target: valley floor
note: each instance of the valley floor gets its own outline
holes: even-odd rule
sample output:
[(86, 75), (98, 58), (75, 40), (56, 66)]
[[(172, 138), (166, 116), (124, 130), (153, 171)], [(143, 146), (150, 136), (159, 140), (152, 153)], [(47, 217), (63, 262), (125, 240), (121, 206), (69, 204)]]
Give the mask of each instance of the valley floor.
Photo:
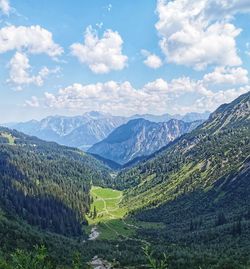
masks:
[(125, 222), (124, 218), (127, 212), (127, 209), (119, 206), (123, 196), (122, 192), (108, 188), (104, 188), (98, 187), (93, 186), (91, 190), (92, 202), (90, 211), (87, 216), (89, 227), (88, 225), (87, 231), (90, 235), (89, 240), (94, 240), (98, 239), (103, 240), (114, 240), (120, 237), (128, 238), (134, 235), (136, 227), (134, 224)]
[(124, 217), (126, 215), (127, 209), (123, 207), (123, 208), (119, 206), (120, 201), (121, 202), (123, 194), (121, 191), (115, 190), (108, 188), (95, 187), (93, 186), (90, 193), (91, 195), (92, 202), (90, 211), (88, 215), (87, 216), (88, 223), (91, 225), (96, 224), (107, 221), (116, 219), (120, 219)]

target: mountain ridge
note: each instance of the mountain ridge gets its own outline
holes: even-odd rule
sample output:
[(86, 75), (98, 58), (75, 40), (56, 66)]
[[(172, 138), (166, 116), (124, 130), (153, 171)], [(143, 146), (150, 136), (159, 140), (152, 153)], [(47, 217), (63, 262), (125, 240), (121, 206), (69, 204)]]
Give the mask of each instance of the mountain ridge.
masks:
[(187, 123), (182, 121), (173, 119), (166, 122), (152, 122), (141, 118), (132, 120), (114, 130), (108, 137), (94, 145), (88, 150), (88, 152), (99, 155), (107, 159), (114, 161), (123, 165), (131, 161), (136, 158), (149, 155), (155, 152), (184, 133), (189, 132), (201, 123), (201, 121), (191, 122)]
[[(77, 147), (81, 149), (86, 150), (96, 143), (106, 138), (113, 130), (132, 119), (152, 117), (157, 122), (161, 122), (164, 116), (151, 115), (147, 114), (143, 115), (135, 115), (130, 117), (116, 116), (106, 113), (95, 111), (91, 111), (83, 114), (84, 115), (70, 116), (63, 116), (57, 115), (53, 116), (49, 116), (41, 120), (31, 120), (26, 122), (3, 124), (2, 125), (25, 133), (29, 135), (34, 135), (41, 139), (48, 141), (53, 141), (63, 145)], [(207, 113), (194, 113), (197, 119), (204, 119), (207, 117)], [(186, 117), (190, 114), (186, 114), (186, 116), (174, 115), (175, 116), (168, 115), (168, 120), (172, 119), (172, 117), (178, 117), (178, 119), (184, 118), (188, 121), (190, 120)]]

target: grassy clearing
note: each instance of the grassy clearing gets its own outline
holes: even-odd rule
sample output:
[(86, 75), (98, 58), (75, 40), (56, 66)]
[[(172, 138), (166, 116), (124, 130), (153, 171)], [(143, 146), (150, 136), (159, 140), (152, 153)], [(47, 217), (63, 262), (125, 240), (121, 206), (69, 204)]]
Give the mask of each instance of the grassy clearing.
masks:
[(107, 188), (96, 187), (92, 187), (91, 192), (92, 202), (90, 212), (87, 216), (88, 223), (91, 225), (96, 224), (103, 222), (110, 221), (108, 220), (122, 219), (125, 215), (127, 213), (127, 209), (123, 207), (122, 209), (119, 205), (122, 199), (122, 195), (123, 195), (121, 191), (119, 191)]

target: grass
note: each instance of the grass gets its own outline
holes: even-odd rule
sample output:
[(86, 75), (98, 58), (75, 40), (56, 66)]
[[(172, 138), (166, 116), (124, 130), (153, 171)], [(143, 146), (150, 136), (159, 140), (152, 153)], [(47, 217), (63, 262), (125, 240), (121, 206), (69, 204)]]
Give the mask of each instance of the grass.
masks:
[(129, 238), (133, 237), (136, 233), (135, 229), (131, 228), (125, 223), (121, 220), (117, 219), (118, 220), (111, 220), (101, 223), (98, 225), (98, 229), (100, 233), (100, 235), (99, 239), (102, 240), (116, 240), (119, 238)]
[(123, 195), (122, 191), (115, 190), (108, 188), (95, 187), (93, 186), (90, 193), (93, 200), (92, 205), (91, 203), (90, 213), (86, 216), (89, 224), (92, 225), (111, 220), (120, 219), (121, 219), (126, 215), (127, 211), (128, 210), (124, 207), (120, 207), (119, 203), (121, 202)]
[[(90, 193), (92, 198), (92, 202), (90, 212), (86, 217), (88, 222), (89, 226), (86, 227), (85, 232), (89, 234), (91, 230), (91, 226), (96, 225), (100, 234), (97, 240), (105, 240), (130, 239), (135, 238), (137, 230), (141, 228), (146, 229), (161, 229), (165, 227), (165, 225), (161, 223), (150, 223), (146, 222), (136, 221), (132, 219), (124, 218), (129, 210), (125, 207), (121, 207), (120, 203), (123, 197), (122, 191), (114, 190), (109, 188), (105, 188), (97, 187), (93, 186)], [(96, 211), (96, 215), (94, 218), (94, 211)]]

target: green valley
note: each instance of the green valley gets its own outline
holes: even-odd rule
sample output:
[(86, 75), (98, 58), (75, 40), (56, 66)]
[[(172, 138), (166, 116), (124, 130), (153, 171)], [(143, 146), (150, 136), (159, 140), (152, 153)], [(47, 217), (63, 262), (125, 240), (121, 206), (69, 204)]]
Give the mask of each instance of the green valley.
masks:
[[(164, 267), (157, 266), (152, 268), (175, 269), (248, 269), (250, 265), (249, 255), (250, 251), (250, 180), (250, 92), (230, 103), (219, 107), (208, 120), (191, 132), (180, 137), (156, 153), (139, 162), (135, 167), (125, 168), (115, 173), (101, 162), (77, 149), (61, 146), (57, 144), (43, 141), (6, 128), (0, 128), (0, 241), (1, 245), (0, 260), (11, 260), (17, 248), (22, 248), (28, 257), (34, 245), (45, 245), (48, 251), (48, 257), (59, 265), (55, 268), (72, 268), (70, 264), (77, 252), (80, 257), (81, 268), (87, 268), (90, 261), (94, 258), (94, 262), (108, 261), (112, 268), (141, 269), (150, 261), (163, 261)], [(153, 250), (148, 252), (147, 247)]]

